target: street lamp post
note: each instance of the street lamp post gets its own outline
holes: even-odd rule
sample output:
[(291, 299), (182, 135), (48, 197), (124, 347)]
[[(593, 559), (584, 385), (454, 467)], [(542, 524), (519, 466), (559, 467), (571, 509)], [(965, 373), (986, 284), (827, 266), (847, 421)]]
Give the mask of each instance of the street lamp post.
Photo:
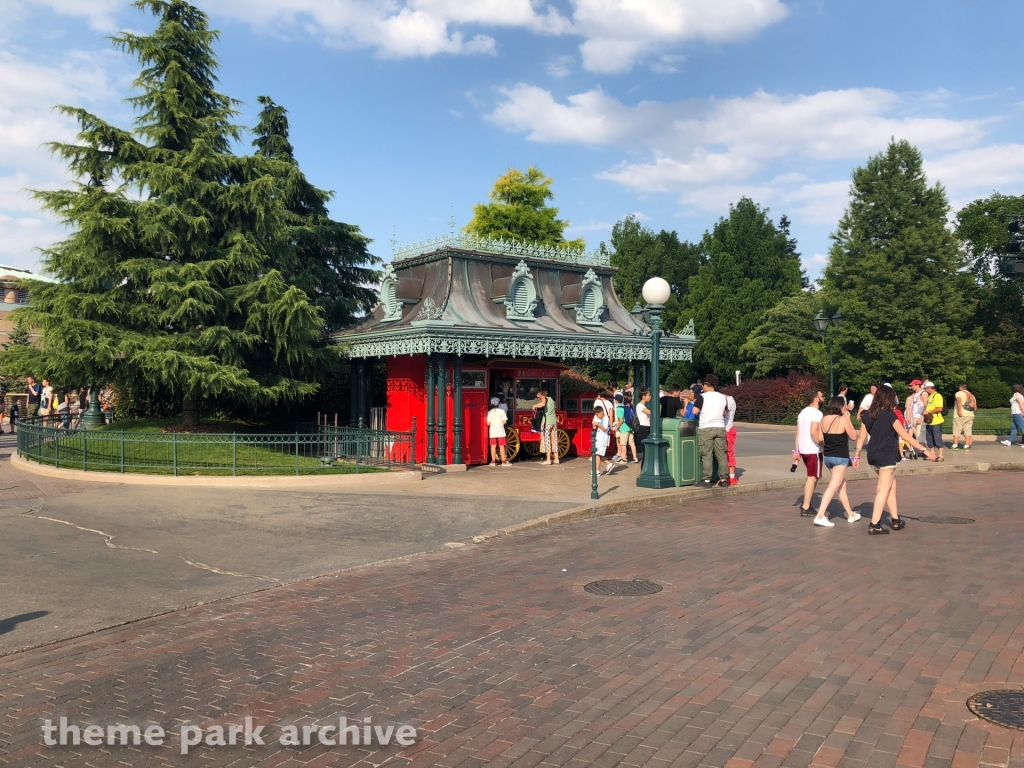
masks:
[(644, 284), (642, 291), (643, 298), (647, 302), (650, 315), (651, 347), (651, 379), (649, 383), (651, 394), (651, 427), (650, 436), (644, 440), (645, 449), (643, 469), (637, 479), (637, 486), (656, 489), (674, 487), (675, 483), (669, 470), (667, 454), (668, 442), (662, 437), (659, 395), (659, 367), (661, 314), (670, 295), (670, 285), (661, 277), (653, 277)]
[(830, 326), (838, 328), (843, 317), (838, 311), (830, 318), (826, 317), (823, 311), (819, 311), (819, 313), (813, 318), (812, 323), (819, 334), (828, 341), (829, 363), (829, 384), (830, 398), (835, 397), (834, 382), (833, 345), (832, 337), (828, 332)]
[(105, 417), (99, 403), (97, 390), (92, 383), (88, 384), (89, 396), (89, 404), (85, 413), (81, 415), (81, 423), (83, 428), (88, 429), (96, 428), (102, 426), (106, 423)]

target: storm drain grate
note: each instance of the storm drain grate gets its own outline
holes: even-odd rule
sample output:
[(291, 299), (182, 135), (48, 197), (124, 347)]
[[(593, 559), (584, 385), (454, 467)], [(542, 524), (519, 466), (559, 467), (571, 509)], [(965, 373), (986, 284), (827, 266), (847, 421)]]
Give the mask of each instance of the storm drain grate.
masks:
[(1014, 690), (999, 690), (979, 693), (972, 696), (967, 700), (967, 705), (971, 712), (984, 720), (1003, 727), (1024, 730), (1024, 691)]
[(970, 518), (962, 517), (932, 516), (925, 516), (916, 518), (918, 522), (938, 524), (959, 525), (972, 524), (976, 521)]
[(630, 581), (620, 580), (602, 580), (589, 583), (584, 586), (584, 591), (591, 594), (602, 596), (622, 596), (627, 597), (651, 595), (662, 591), (663, 587), (659, 584), (642, 579), (635, 579)]

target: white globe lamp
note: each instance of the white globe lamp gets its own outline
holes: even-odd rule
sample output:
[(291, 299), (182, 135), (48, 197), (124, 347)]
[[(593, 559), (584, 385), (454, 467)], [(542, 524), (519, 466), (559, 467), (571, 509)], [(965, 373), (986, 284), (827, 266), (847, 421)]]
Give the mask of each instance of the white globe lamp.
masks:
[(644, 283), (642, 290), (642, 295), (645, 301), (649, 304), (664, 305), (668, 300), (671, 294), (671, 289), (669, 283), (661, 277), (652, 277)]

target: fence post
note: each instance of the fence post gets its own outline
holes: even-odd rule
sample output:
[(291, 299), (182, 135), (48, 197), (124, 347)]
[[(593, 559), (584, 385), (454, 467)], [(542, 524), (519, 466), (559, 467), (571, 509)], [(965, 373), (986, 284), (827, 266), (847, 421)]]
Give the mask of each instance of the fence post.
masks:
[(232, 466), (233, 476), (237, 476), (237, 435), (234, 431), (232, 434)]
[[(88, 455), (87, 442), (88, 430), (82, 430), (83, 446), (83, 471), (88, 471)], [(59, 436), (58, 439), (59, 442)]]
[(414, 470), (416, 466), (416, 438), (417, 420), (415, 416), (413, 416), (411, 425), (410, 438), (411, 449), (410, 458), (411, 467), (410, 468)]
[(176, 478), (177, 474), (177, 454), (176, 437), (176, 433), (172, 431), (172, 456), (173, 474)]
[(597, 463), (597, 454), (596, 447), (597, 427), (592, 428), (591, 443), (591, 458), (592, 460), (591, 475), (592, 486), (591, 491), (591, 499), (599, 499), (598, 486)]
[(295, 433), (295, 473), (297, 477), (299, 474), (299, 452), (298, 432)]
[(120, 439), (120, 471), (123, 475), (125, 472), (125, 433), (123, 429), (120, 432), (121, 441)]
[[(55, 467), (59, 469), (59, 447), (60, 445), (59, 436), (55, 436), (54, 442), (55, 458)], [(41, 450), (40, 452), (40, 460), (41, 458)]]

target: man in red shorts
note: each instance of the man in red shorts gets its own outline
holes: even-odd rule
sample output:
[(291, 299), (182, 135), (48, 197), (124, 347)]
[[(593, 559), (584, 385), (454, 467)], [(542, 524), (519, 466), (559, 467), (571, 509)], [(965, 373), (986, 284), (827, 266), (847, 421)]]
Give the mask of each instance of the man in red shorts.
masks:
[(823, 438), (820, 424), (823, 417), (820, 407), (824, 400), (822, 391), (810, 390), (807, 396), (808, 405), (799, 413), (796, 434), (794, 460), (798, 457), (802, 460), (807, 472), (807, 479), (805, 483), (803, 499), (800, 512), (800, 516), (816, 516), (817, 512), (811, 505), (816, 484), (822, 475), (823, 460), (822, 447)]

